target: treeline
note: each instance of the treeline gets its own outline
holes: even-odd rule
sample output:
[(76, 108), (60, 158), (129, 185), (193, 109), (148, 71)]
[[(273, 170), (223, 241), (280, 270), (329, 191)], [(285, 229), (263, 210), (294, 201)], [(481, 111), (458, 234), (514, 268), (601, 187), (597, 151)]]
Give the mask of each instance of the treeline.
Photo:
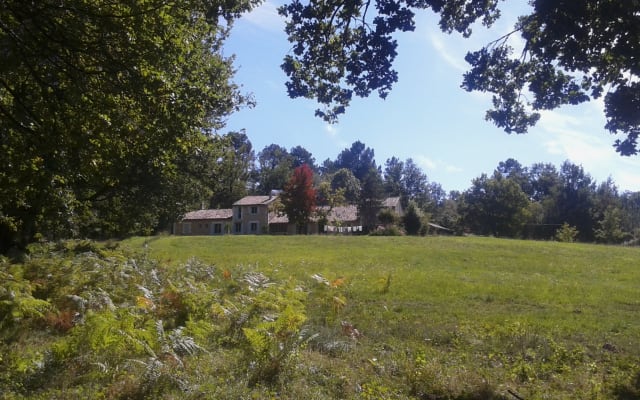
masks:
[[(588, 242), (615, 243), (634, 243), (640, 236), (640, 192), (620, 192), (612, 179), (597, 183), (581, 166), (565, 161), (559, 168), (552, 164), (537, 163), (527, 167), (512, 159), (500, 162), (491, 174), (484, 173), (473, 180), (470, 188), (464, 191), (446, 192), (439, 183), (430, 181), (422, 169), (410, 158), (403, 161), (395, 157), (389, 158), (381, 166), (376, 163), (374, 150), (358, 140), (339, 153), (336, 158), (317, 163), (311, 152), (300, 146), (287, 149), (276, 144), (268, 145), (256, 154), (247, 136), (243, 133), (230, 133), (225, 139), (228, 146), (223, 157), (216, 160), (217, 173), (212, 174), (211, 191), (208, 206), (212, 208), (228, 208), (236, 200), (247, 194), (268, 194), (271, 190), (284, 188), (295, 168), (306, 163), (314, 172), (314, 184), (318, 194), (317, 205), (335, 205), (342, 203), (357, 204), (366, 230), (371, 231), (382, 225), (387, 227), (397, 225), (409, 233), (427, 233), (429, 222), (448, 228), (453, 232), (514, 238), (576, 240)], [(381, 203), (386, 197), (400, 197), (402, 206), (407, 214), (403, 220), (381, 211)]]
[[(152, 234), (167, 230), (184, 212), (204, 207), (227, 208), (245, 195), (264, 194), (286, 187), (295, 168), (306, 165), (313, 171), (313, 185), (316, 195), (315, 204), (328, 207), (356, 203), (365, 232), (425, 234), (434, 223), (458, 234), (472, 234), (519, 238), (573, 240), (608, 243), (637, 243), (640, 236), (640, 192), (619, 192), (612, 179), (598, 183), (580, 166), (567, 161), (558, 168), (550, 164), (535, 164), (527, 168), (512, 158), (500, 163), (492, 173), (479, 175), (468, 190), (446, 192), (438, 182), (430, 182), (425, 172), (410, 158), (403, 161), (393, 156), (380, 165), (375, 161), (375, 151), (358, 140), (335, 157), (317, 163), (310, 151), (300, 146), (288, 149), (273, 143), (257, 152), (244, 132), (233, 132), (225, 135), (201, 136), (196, 147), (186, 149), (171, 162), (150, 164), (139, 157), (134, 164), (112, 169), (122, 175), (117, 179), (109, 170), (103, 175), (106, 181), (78, 172), (79, 181), (58, 180), (54, 186), (39, 184), (22, 185), (16, 180), (14, 185), (4, 186), (0, 214), (0, 253), (22, 248), (33, 241), (75, 238), (103, 239)], [(400, 196), (404, 219), (381, 208), (384, 198)], [(45, 176), (48, 166), (33, 166), (32, 172)]]

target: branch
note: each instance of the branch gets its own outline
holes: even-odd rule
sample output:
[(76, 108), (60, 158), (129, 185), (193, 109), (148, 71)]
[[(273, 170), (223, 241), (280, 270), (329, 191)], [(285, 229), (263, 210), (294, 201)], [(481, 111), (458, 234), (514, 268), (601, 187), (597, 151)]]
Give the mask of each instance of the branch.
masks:
[(524, 398), (519, 396), (519, 395), (510, 389), (508, 389), (507, 392), (517, 399), (520, 400), (524, 400)]

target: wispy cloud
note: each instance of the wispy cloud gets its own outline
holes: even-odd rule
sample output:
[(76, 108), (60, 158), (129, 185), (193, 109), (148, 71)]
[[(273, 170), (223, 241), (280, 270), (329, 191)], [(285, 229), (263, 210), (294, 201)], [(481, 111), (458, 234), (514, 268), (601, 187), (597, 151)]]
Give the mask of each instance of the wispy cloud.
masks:
[(581, 164), (593, 164), (611, 161), (616, 155), (612, 148), (610, 143), (605, 140), (606, 136), (598, 136), (588, 133), (594, 126), (585, 126), (585, 124), (590, 124), (588, 120), (556, 111), (544, 111), (542, 115), (540, 123), (541, 128), (551, 134), (551, 138), (545, 144), (545, 148), (550, 154), (564, 156), (573, 162)]
[(629, 171), (621, 171), (614, 180), (619, 187), (625, 190), (640, 191), (640, 174)]
[(613, 148), (613, 137), (607, 135), (604, 129), (598, 129), (604, 125), (602, 104), (595, 102), (580, 109), (584, 112), (577, 114), (571, 114), (559, 111), (543, 111), (539, 126), (551, 137), (544, 143), (544, 147), (549, 154), (564, 158), (581, 165), (600, 182), (611, 176), (619, 187), (625, 190), (640, 190), (640, 174), (636, 171), (640, 170), (640, 161), (636, 158), (622, 158)]
[(440, 170), (444, 171), (448, 173), (458, 173), (463, 171), (463, 169), (457, 166), (449, 164), (440, 160), (434, 160), (424, 155), (418, 155), (413, 158), (416, 163), (425, 170), (432, 171)]
[(337, 126), (333, 124), (326, 124), (325, 127), (325, 132), (331, 137), (335, 137), (337, 136), (339, 132), (339, 128), (337, 128)]
[(468, 66), (464, 60), (464, 56), (459, 54), (455, 54), (449, 49), (453, 46), (450, 46), (450, 38), (446, 43), (443, 38), (443, 34), (435, 31), (430, 33), (429, 38), (431, 44), (436, 51), (443, 60), (448, 64), (455, 69), (460, 72), (465, 72), (468, 68)]
[(278, 6), (272, 1), (266, 1), (249, 13), (244, 15), (243, 19), (249, 23), (261, 29), (272, 31), (282, 32), (284, 28), (284, 19), (279, 15), (277, 10)]

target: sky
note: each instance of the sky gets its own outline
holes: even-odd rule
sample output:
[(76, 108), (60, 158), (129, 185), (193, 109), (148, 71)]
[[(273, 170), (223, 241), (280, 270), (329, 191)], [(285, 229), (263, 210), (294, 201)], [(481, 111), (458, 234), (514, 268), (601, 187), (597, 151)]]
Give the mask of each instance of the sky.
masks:
[(446, 191), (455, 190), (463, 191), (471, 187), (472, 180), (484, 173), (491, 174), (500, 162), (513, 158), (526, 167), (539, 162), (550, 163), (559, 167), (566, 160), (582, 166), (598, 183), (612, 178), (620, 191), (640, 191), (640, 157), (622, 157), (612, 148), (616, 137), (606, 132), (602, 100), (542, 112), (539, 123), (523, 135), (509, 135), (484, 118), (487, 109), (491, 108), (491, 94), (475, 92), (469, 93), (460, 88), (463, 74), (468, 68), (464, 56), (512, 30), (516, 17), (529, 11), (525, 1), (503, 3), (502, 18), (488, 30), (481, 26), (475, 27), (471, 38), (467, 39), (458, 34), (444, 34), (439, 29), (437, 16), (428, 10), (416, 12), (416, 31), (398, 34), (398, 55), (393, 66), (399, 73), (399, 80), (384, 101), (374, 94), (364, 99), (356, 98), (337, 124), (328, 124), (313, 114), (318, 105), (313, 100), (288, 98), (285, 86), (286, 76), (280, 68), (283, 58), (292, 48), (284, 32), (284, 20), (276, 13), (281, 0), (268, 0), (259, 7), (236, 22), (223, 52), (227, 56), (235, 55), (236, 83), (241, 84), (243, 92), (252, 94), (258, 104), (253, 108), (246, 108), (232, 115), (227, 122), (226, 131), (245, 131), (257, 153), (266, 146), (274, 143), (289, 149), (299, 145), (311, 152), (319, 165), (327, 158), (334, 160), (340, 152), (358, 140), (374, 150), (377, 164), (383, 167), (386, 160), (394, 156), (402, 160), (412, 158), (426, 174), (430, 182), (438, 182)]

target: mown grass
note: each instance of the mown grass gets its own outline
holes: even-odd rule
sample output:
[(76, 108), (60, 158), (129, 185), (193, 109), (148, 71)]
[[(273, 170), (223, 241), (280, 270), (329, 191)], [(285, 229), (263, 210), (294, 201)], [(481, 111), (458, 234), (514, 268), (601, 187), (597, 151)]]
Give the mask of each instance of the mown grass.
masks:
[[(134, 238), (122, 244), (134, 248), (145, 248), (150, 256), (177, 267), (193, 257), (224, 270), (253, 269), (282, 280), (292, 277), (313, 289), (307, 305), (308, 329), (319, 333), (302, 357), (296, 375), (286, 380), (279, 392), (308, 393), (296, 386), (316, 387), (333, 386), (318, 393), (337, 398), (446, 398), (469, 399), (522, 397), (528, 399), (640, 398), (640, 249), (631, 248), (494, 239), (490, 238), (415, 237), (228, 236), (224, 237), (186, 237)], [(317, 273), (336, 285), (319, 290), (313, 276)], [(341, 327), (343, 322), (362, 333), (362, 337), (353, 337)]]

